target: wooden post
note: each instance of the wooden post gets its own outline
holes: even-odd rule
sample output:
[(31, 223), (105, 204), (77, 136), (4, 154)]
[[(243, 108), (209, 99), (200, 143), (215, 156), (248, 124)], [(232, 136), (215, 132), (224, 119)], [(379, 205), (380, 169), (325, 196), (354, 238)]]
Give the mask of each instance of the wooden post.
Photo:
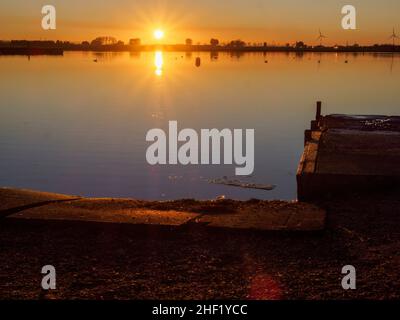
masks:
[(316, 118), (315, 118), (318, 122), (321, 116), (322, 108), (322, 103), (321, 101), (317, 101), (316, 114)]
[(305, 130), (304, 135), (304, 146), (306, 146), (307, 142), (309, 142), (312, 138), (312, 130)]
[(311, 131), (315, 131), (319, 130), (318, 121), (316, 120), (312, 120), (311, 123)]

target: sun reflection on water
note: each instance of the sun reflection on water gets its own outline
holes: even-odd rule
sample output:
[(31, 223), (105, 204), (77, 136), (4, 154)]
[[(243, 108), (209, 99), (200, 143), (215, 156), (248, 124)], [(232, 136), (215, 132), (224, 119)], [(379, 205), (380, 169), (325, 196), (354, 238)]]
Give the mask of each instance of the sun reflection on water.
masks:
[(157, 76), (161, 76), (163, 72), (163, 66), (164, 62), (163, 57), (163, 52), (161, 51), (156, 51), (155, 54), (154, 62), (156, 69), (155, 68), (155, 73)]

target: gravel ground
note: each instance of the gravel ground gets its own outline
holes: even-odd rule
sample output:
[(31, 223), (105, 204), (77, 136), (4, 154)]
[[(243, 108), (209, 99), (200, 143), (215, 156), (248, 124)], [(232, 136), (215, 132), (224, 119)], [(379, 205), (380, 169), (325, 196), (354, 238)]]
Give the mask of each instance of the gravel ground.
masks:
[[(0, 221), (0, 299), (355, 299), (400, 299), (400, 191), (366, 196), (349, 196), (343, 199), (318, 203), (329, 212), (326, 231), (314, 233), (294, 233), (245, 231), (228, 229), (208, 228), (194, 223), (181, 227), (168, 227), (86, 222), (34, 220), (7, 218)], [(46, 293), (41, 290), (41, 267), (48, 264), (55, 265), (57, 272), (57, 290)], [(357, 268), (357, 290), (346, 291), (341, 288), (341, 268), (349, 263)], [(189, 209), (196, 203), (184, 201), (174, 203), (184, 209)], [(161, 207), (157, 202), (152, 207)]]

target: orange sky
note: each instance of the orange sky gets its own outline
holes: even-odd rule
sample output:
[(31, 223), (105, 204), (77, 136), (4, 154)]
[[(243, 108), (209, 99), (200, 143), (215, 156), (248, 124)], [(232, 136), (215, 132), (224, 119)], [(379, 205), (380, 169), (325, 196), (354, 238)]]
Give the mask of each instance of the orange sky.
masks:
[(394, 26), (400, 34), (400, 23), (397, 16), (400, 11), (400, 0), (352, 0), (351, 2), (357, 9), (357, 31), (346, 31), (341, 28), (341, 9), (347, 2), (334, 0), (317, 2), (313, 0), (242, 0), (218, 1), (204, 0), (196, 2), (189, 0), (116, 0), (112, 1), (98, 0), (62, 0), (47, 1), (46, 4), (54, 4), (57, 10), (57, 30), (45, 31), (41, 29), (41, 9), (44, 1), (2, 0), (0, 6), (0, 14), (1, 24), (0, 39), (43, 39), (80, 41), (89, 40), (102, 35), (110, 35), (124, 41), (137, 37), (141, 38), (143, 43), (154, 43), (152, 33), (155, 28), (163, 28), (166, 32), (164, 43), (183, 43), (188, 36), (195, 42), (208, 43), (212, 36), (224, 41), (240, 38), (247, 42), (264, 42), (282, 44), (302, 40), (309, 44), (317, 44), (316, 39), (319, 27), (327, 37), (325, 44), (350, 43), (370, 44), (390, 42), (389, 37)]

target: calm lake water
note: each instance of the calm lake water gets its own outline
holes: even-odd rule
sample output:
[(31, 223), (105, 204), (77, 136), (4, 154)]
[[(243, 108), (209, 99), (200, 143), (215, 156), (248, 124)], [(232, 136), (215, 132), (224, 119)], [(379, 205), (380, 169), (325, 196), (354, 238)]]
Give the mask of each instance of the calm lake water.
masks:
[[(315, 113), (315, 101), (323, 100), (323, 113), (378, 114), (400, 114), (400, 57), (387, 54), (306, 54), (302, 56), (280, 53), (235, 55), (202, 53), (198, 54), (150, 52), (137, 54), (123, 53), (102, 54), (75, 52), (68, 52), (61, 57), (0, 57), (0, 186), (17, 187), (88, 196), (132, 197), (146, 199), (165, 199), (188, 198), (210, 199), (222, 195), (233, 198), (296, 199), (296, 168), (303, 149), (303, 133)], [(233, 177), (235, 165), (213, 166), (172, 166), (154, 167), (147, 164), (145, 155), (148, 144), (145, 140), (146, 132), (154, 127), (167, 130), (168, 120), (177, 120), (179, 129), (192, 128), (199, 130), (203, 128), (255, 128), (255, 170), (253, 176), (241, 179), (247, 182), (277, 185), (273, 191), (251, 190), (207, 183), (207, 179)], [(196, 68), (194, 59), (201, 56), (201, 67)]]

